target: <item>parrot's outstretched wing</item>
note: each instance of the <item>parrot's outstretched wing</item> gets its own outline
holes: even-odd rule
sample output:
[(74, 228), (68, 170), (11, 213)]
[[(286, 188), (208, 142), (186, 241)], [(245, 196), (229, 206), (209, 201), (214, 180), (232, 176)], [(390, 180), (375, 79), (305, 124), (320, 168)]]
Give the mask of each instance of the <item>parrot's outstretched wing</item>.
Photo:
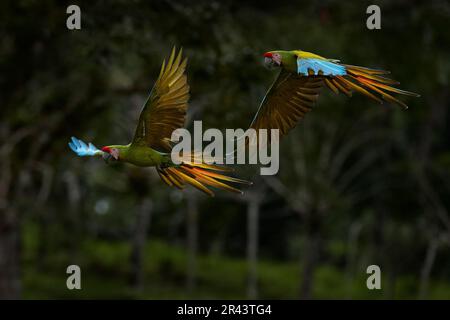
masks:
[(254, 119), (250, 127), (257, 131), (260, 129), (279, 129), (280, 136), (284, 135), (291, 129), (296, 126), (297, 122), (305, 116), (313, 107), (319, 95), (320, 90), (323, 85), (323, 79), (319, 77), (305, 77), (286, 71), (282, 69), (264, 98)]
[(391, 92), (415, 97), (419, 97), (418, 94), (396, 88), (392, 86), (400, 83), (396, 81), (383, 76), (390, 73), (386, 71), (350, 65), (341, 64), (339, 60), (329, 59), (320, 56), (306, 51), (296, 50), (295, 53), (297, 57), (297, 71), (299, 75), (308, 76), (319, 76), (323, 78), (326, 86), (336, 93), (342, 92), (348, 96), (354, 91), (359, 92), (380, 103), (384, 101), (399, 105), (407, 110), (408, 106), (405, 103), (392, 96)]
[(166, 151), (170, 148), (170, 139), (173, 131), (184, 126), (185, 119), (189, 96), (189, 87), (185, 73), (187, 63), (187, 59), (182, 57), (182, 49), (176, 55), (176, 50), (174, 47), (167, 63), (163, 62), (159, 76), (145, 104), (141, 113), (132, 143), (149, 146), (157, 150)]
[(81, 140), (78, 139), (74, 137), (71, 137), (71, 142), (68, 143), (68, 144), (72, 151), (76, 153), (77, 155), (81, 157), (86, 156), (101, 156), (104, 152), (95, 147), (91, 142), (87, 144)]

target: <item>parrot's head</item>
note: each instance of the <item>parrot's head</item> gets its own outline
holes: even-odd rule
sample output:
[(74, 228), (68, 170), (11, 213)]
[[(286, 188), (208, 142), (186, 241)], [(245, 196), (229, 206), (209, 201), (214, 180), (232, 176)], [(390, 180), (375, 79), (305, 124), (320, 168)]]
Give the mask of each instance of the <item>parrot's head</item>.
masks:
[(282, 62), (282, 56), (279, 52), (275, 51), (270, 51), (265, 53), (264, 54), (264, 65), (269, 69), (273, 69), (277, 67), (280, 67)]
[(265, 66), (269, 69), (273, 69), (279, 67), (281, 67), (290, 71), (295, 71), (297, 67), (297, 57), (294, 51), (275, 50), (277, 51), (271, 51), (264, 53), (264, 62)]
[(120, 152), (119, 148), (115, 146), (106, 146), (101, 148), (101, 150), (104, 152), (102, 158), (107, 162), (108, 162), (113, 159), (115, 160), (119, 160)]

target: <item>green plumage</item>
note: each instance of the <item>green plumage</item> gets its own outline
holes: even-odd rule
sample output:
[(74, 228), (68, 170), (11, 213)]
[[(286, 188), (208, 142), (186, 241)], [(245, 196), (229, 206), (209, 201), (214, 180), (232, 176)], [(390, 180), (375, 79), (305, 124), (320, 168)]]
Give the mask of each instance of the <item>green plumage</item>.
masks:
[(146, 146), (143, 146), (130, 144), (128, 145), (118, 145), (108, 146), (111, 148), (115, 148), (119, 150), (119, 161), (126, 162), (130, 163), (137, 166), (146, 167), (153, 166), (170, 165), (171, 163), (170, 154), (160, 152)]

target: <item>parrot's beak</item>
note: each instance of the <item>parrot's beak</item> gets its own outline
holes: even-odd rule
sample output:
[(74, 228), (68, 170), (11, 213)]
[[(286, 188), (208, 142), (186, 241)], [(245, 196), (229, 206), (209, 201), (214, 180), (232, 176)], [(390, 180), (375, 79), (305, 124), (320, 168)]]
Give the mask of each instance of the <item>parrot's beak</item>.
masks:
[(114, 158), (116, 160), (120, 159), (119, 158), (119, 151), (115, 148), (113, 148), (106, 146), (101, 149), (102, 150), (104, 154), (102, 155), (104, 160), (107, 161), (108, 161), (112, 158)]
[(271, 52), (267, 52), (263, 55), (264, 57), (264, 65), (269, 69), (273, 69), (280, 66), (281, 64), (281, 63)]
[(275, 60), (271, 58), (265, 57), (264, 60), (264, 66), (270, 70), (274, 69), (278, 67), (279, 67), (279, 65)]
[(267, 66), (269, 66), (273, 65), (273, 62), (272, 58), (265, 57), (264, 60), (264, 64)]
[(112, 156), (110, 156), (112, 155), (106, 152), (103, 152), (102, 156), (103, 160), (107, 163), (109, 163), (110, 160)]

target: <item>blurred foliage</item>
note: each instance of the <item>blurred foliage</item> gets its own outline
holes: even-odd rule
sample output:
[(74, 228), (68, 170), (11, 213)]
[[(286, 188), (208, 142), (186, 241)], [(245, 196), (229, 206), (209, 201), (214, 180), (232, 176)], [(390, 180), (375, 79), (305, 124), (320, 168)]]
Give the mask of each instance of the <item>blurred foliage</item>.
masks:
[[(129, 288), (126, 279), (131, 271), (128, 264), (129, 248), (124, 242), (97, 240), (84, 242), (79, 246), (85, 253), (79, 262), (83, 267), (82, 291), (68, 291), (61, 283), (65, 283), (65, 275), (60, 272), (59, 266), (73, 262), (71, 255), (55, 256), (48, 260), (45, 274), (36, 271), (32, 264), (35, 258), (30, 250), (25, 256), (25, 261), (30, 262), (25, 269), (24, 285), (27, 289), (24, 298), (50, 298), (69, 299), (73, 298), (92, 299), (131, 299), (245, 299), (245, 281), (246, 265), (242, 259), (213, 255), (199, 256), (199, 269), (202, 270), (198, 280), (199, 284), (195, 293), (191, 295), (180, 289), (184, 284), (187, 260), (185, 251), (181, 248), (169, 245), (151, 237), (145, 249), (148, 253), (145, 263), (145, 270), (147, 286), (143, 292), (136, 292)], [(298, 278), (298, 264), (294, 262), (281, 262), (262, 261), (259, 265), (258, 275), (260, 279), (260, 297), (267, 299), (295, 299), (298, 295), (298, 284), (292, 280)], [(350, 283), (345, 281), (345, 275), (336, 267), (322, 265), (317, 271), (317, 285), (314, 289), (315, 296), (327, 299), (352, 296), (363, 299), (378, 299), (383, 297), (381, 292), (367, 290), (365, 283), (365, 270), (360, 270), (359, 276)], [(416, 282), (409, 275), (399, 277), (394, 290), (397, 298), (415, 299)], [(432, 286), (429, 298), (449, 298), (450, 285), (436, 282)]]
[[(0, 134), (3, 176), (12, 175), (8, 193), (1, 193), (2, 207), (13, 208), (19, 216), (23, 244), (21, 260), (24, 298), (245, 298), (246, 273), (246, 197), (231, 197), (220, 193), (214, 200), (199, 194), (197, 285), (194, 292), (185, 289), (187, 262), (185, 246), (186, 203), (190, 194), (164, 187), (153, 171), (123, 166), (107, 166), (97, 159), (77, 159), (66, 146), (71, 135), (98, 145), (129, 143), (143, 102), (172, 46), (182, 46), (189, 60), (188, 68), (191, 96), (187, 127), (195, 120), (203, 120), (204, 128), (246, 128), (275, 74), (262, 67), (261, 54), (271, 49), (304, 49), (351, 64), (391, 70), (404, 89), (420, 93), (422, 98), (406, 100), (411, 109), (405, 112), (392, 105), (378, 105), (357, 94), (351, 99), (324, 91), (315, 110), (281, 143), (281, 164), (278, 176), (260, 180), (254, 167), (236, 167), (239, 176), (256, 181), (255, 190), (262, 193), (258, 273), (260, 298), (297, 298), (302, 275), (299, 263), (304, 261), (312, 225), (321, 242), (313, 289), (313, 298), (450, 298), (450, 203), (449, 82), (450, 4), (446, 1), (377, 1), (382, 11), (382, 30), (368, 31), (365, 24), (368, 1), (353, 2), (336, 0), (295, 2), (225, 1), (100, 1), (79, 3), (82, 13), (82, 30), (69, 32), (65, 25), (67, 3), (53, 0), (37, 1), (3, 1), (0, 5)], [(129, 287), (130, 245), (138, 205), (145, 196), (153, 200), (152, 217), (143, 265), (145, 282), (144, 290), (138, 294)], [(66, 265), (79, 264), (83, 271), (83, 291), (75, 292), (65, 290)], [(383, 273), (383, 290), (376, 293), (365, 288), (366, 266), (379, 264)]]

